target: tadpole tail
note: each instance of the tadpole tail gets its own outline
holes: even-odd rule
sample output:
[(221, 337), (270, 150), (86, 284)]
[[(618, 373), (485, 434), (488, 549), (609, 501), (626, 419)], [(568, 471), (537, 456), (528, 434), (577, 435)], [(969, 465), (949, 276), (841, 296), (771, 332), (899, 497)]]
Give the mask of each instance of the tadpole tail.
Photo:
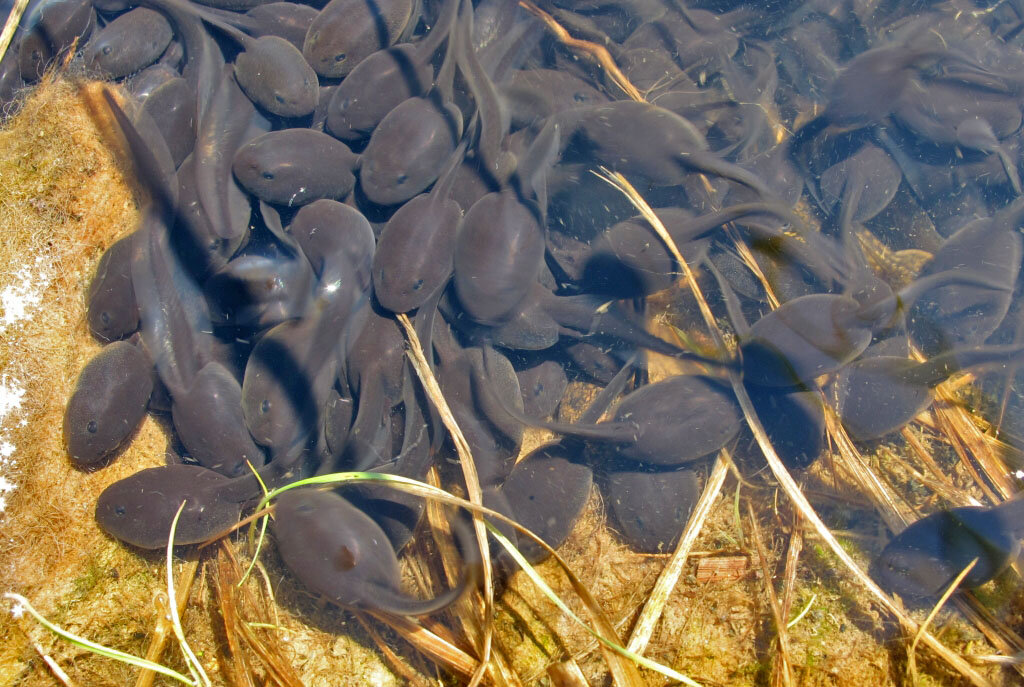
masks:
[(679, 359), (687, 359), (721, 368), (728, 368), (731, 364), (684, 349), (648, 332), (642, 324), (632, 321), (612, 303), (600, 304), (593, 296), (553, 296), (545, 300), (544, 309), (566, 332), (579, 338), (589, 335), (605, 336), (638, 347)]
[[(608, 384), (594, 399), (576, 423), (548, 422), (528, 417), (523, 412), (511, 407), (506, 399), (494, 393), (487, 401), (502, 408), (504, 412), (523, 425), (547, 429), (557, 433), (581, 439), (594, 439), (621, 442), (635, 441), (636, 430), (633, 424), (618, 422), (597, 423), (598, 419), (602, 416), (611, 404), (624, 390), (632, 376), (637, 356), (633, 355), (616, 374)], [(484, 356), (486, 372), (487, 356)]]
[(464, 518), (457, 518), (451, 523), (464, 557), (463, 572), (460, 578), (452, 588), (430, 599), (425, 600), (415, 599), (393, 589), (373, 583), (368, 585), (374, 591), (373, 607), (396, 615), (413, 616), (420, 616), (432, 614), (444, 609), (456, 602), (468, 589), (478, 586), (483, 578), (482, 560), (473, 530)]

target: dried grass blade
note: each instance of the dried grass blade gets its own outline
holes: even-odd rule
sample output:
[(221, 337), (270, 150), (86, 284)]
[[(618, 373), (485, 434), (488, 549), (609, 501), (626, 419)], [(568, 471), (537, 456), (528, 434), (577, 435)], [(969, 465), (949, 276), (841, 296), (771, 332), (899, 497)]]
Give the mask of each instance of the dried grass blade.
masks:
[(365, 618), (364, 614), (357, 612), (355, 615), (360, 624), (369, 635), (379, 650), (390, 664), (395, 672), (404, 680), (405, 684), (415, 687), (430, 687), (430, 683), (423, 677), (410, 668), (395, 652), (381, 636), (374, 626)]
[[(793, 513), (793, 522), (788, 545), (784, 574), (785, 593), (782, 604), (782, 616), (788, 619), (791, 613), (796, 584), (796, 572), (803, 546), (803, 523), (799, 513)], [(792, 626), (792, 620), (787, 625), (787, 629)]]
[[(157, 622), (145, 658), (154, 663), (159, 663), (173, 629), (170, 620), (167, 605), (169, 601), (165, 593), (161, 591), (157, 598), (157, 603), (159, 612)], [(183, 613), (199, 566), (199, 560), (197, 558), (186, 561), (181, 570), (176, 587), (180, 592), (180, 598), (178, 602), (178, 614)], [(150, 687), (153, 683), (156, 673), (148, 669), (144, 669), (140, 674), (134, 687)]]
[[(461, 560), (454, 543), (449, 522), (445, 516), (443, 505), (434, 500), (427, 500), (427, 517), (433, 540), (440, 554), (445, 576), (449, 585), (455, 584), (458, 578)], [(483, 630), (480, 625), (478, 597), (474, 594), (463, 597), (453, 609), (453, 613), (462, 626), (464, 635), (472, 641), (483, 637)], [(489, 674), (498, 687), (521, 687), (521, 682), (505, 660), (498, 646), (492, 644)], [(432, 468), (428, 476), (429, 483), (436, 488), (441, 488), (436, 468)], [(477, 646), (478, 653), (481, 647)]]
[[(878, 586), (857, 564), (841, 545), (817, 514), (787, 470), (772, 445), (759, 419), (737, 371), (733, 370), (729, 376), (731, 385), (748, 424), (770, 468), (791, 501), (859, 582), (905, 625), (915, 632), (918, 625), (891, 599)], [(653, 226), (666, 243), (681, 266), (707, 326), (720, 351), (725, 351), (723, 336), (691, 270), (660, 220), (635, 188), (620, 174), (603, 170), (600, 176), (623, 192)], [(991, 684), (961, 657), (948, 649), (929, 633), (922, 635), (923, 641), (966, 678), (979, 687)]]
[(25, 11), (29, 3), (29, 0), (16, 0), (4, 25), (2, 32), (0, 32), (0, 60), (3, 60), (12, 41), (15, 33)]
[[(466, 484), (469, 501), (476, 505), (482, 505), (482, 493), (471, 450), (450, 409), (433, 374), (413, 325), (405, 314), (399, 314), (395, 317), (404, 330), (410, 346), (409, 356), (415, 370), (428, 396), (434, 404), (454, 442)], [(482, 517), (474, 512), (473, 524), (482, 559), (484, 608), (483, 633), (480, 643), (481, 665), (470, 681), (469, 687), (476, 687), (482, 679), (485, 667), (489, 663), (493, 636), (494, 595), (493, 574), (486, 531)]]
[(752, 536), (758, 553), (763, 576), (763, 581), (769, 597), (769, 602), (775, 622), (779, 649), (778, 663), (776, 669), (784, 686), (789, 687), (793, 684), (792, 677), (788, 637), (788, 627), (773, 584), (773, 576), (769, 565), (767, 551), (763, 543), (763, 539), (756, 515), (751, 504), (747, 501), (748, 517), (751, 523)]
[(638, 90), (621, 71), (606, 48), (596, 43), (575, 38), (550, 15), (535, 4), (530, 0), (520, 0), (519, 5), (542, 20), (545, 25), (554, 33), (558, 40), (571, 49), (588, 55), (596, 61), (608, 74), (609, 78), (631, 99), (638, 102), (646, 102), (643, 96)]
[(901, 432), (903, 437), (914, 453), (926, 466), (937, 481), (941, 483), (942, 487), (934, 489), (958, 506), (969, 505), (980, 505), (968, 495), (956, 488), (935, 462), (917, 435), (908, 427), (904, 427)]
[[(697, 682), (671, 669), (632, 652), (621, 645), (618, 640), (612, 641), (606, 637), (615, 636), (615, 628), (609, 623), (603, 627), (601, 622), (595, 622), (599, 629), (597, 631), (589, 627), (560, 599), (509, 540), (492, 523), (486, 523), (492, 535), (505, 549), (539, 589), (568, 617), (588, 630), (600, 643), (603, 650), (614, 652), (635, 663), (692, 687), (700, 687)], [(633, 663), (626, 661), (614, 662), (608, 661), (613, 671), (613, 680), (618, 684), (634, 684), (640, 687), (644, 685)], [(633, 680), (630, 672), (635, 676), (635, 682), (625, 683), (616, 681), (623, 679), (615, 675), (614, 669), (619, 665), (627, 665), (633, 670), (626, 673), (626, 679)]]
[[(745, 416), (776, 478), (799, 511), (810, 522), (821, 538), (825, 540), (834, 553), (861, 584), (888, 610), (913, 632), (917, 630), (917, 625), (857, 564), (841, 545), (811, 506), (781, 461), (771, 444), (746, 392), (737, 376), (733, 374), (733, 387)], [(933, 636), (926, 632), (921, 635), (923, 641), (973, 684), (982, 687), (991, 684), (960, 656), (947, 648)]]
[[(334, 473), (304, 479), (279, 488), (273, 491), (258, 504), (257, 509), (262, 508), (267, 501), (286, 491), (304, 486), (334, 484), (350, 481), (364, 481), (379, 482), (406, 492), (416, 494), (448, 504), (458, 506), (510, 525), (547, 551), (566, 575), (574, 590), (581, 598), (594, 626), (586, 629), (595, 637), (599, 639), (610, 669), (615, 676), (617, 670), (628, 682), (619, 683), (642, 687), (643, 683), (634, 662), (676, 679), (689, 680), (676, 671), (629, 652), (622, 643), (615, 628), (593, 596), (560, 555), (540, 537), (514, 520), (494, 510), (475, 504), (429, 485), (399, 476), (376, 473)], [(527, 567), (528, 573), (537, 574), (516, 550), (516, 560)], [(555, 597), (551, 600), (562, 608), (567, 608), (561, 600), (555, 601)], [(492, 526), (488, 521), (487, 527), (497, 539)], [(548, 586), (540, 580), (542, 589)]]
[(1004, 499), (1011, 498), (1016, 492), (1015, 487), (1009, 477), (1009, 471), (998, 450), (1002, 442), (983, 432), (979, 427), (975, 417), (968, 409), (958, 404), (952, 404), (942, 409), (942, 413), (951, 419), (951, 424), (958, 429), (961, 439), (978, 461), (985, 471), (988, 478), (996, 485)]
[(578, 665), (574, 660), (570, 659), (565, 661), (548, 666), (546, 673), (549, 679), (554, 687), (589, 687), (589, 684)]
[(419, 651), (433, 660), (462, 675), (470, 676), (477, 672), (480, 664), (476, 659), (441, 637), (408, 618), (372, 611), (366, 613), (373, 617), (396, 631), (408, 642)]
[[(188, 666), (196, 682), (208, 687), (213, 686), (203, 667), (187, 642), (181, 623), (174, 585), (173, 566), (173, 548), (175, 531), (181, 513), (186, 505), (186, 501), (182, 501), (172, 521), (166, 548), (166, 578), (168, 601), (168, 607), (172, 627)], [(184, 600), (188, 596), (183, 596)]]
[(726, 233), (736, 248), (739, 255), (743, 262), (751, 271), (759, 281), (766, 294), (769, 306), (772, 310), (778, 308), (781, 303), (774, 291), (773, 287), (754, 256), (748, 245), (735, 229), (733, 224), (731, 223), (726, 225)]
[(919, 641), (936, 616), (959, 586), (963, 580), (977, 564), (978, 558), (976, 557), (954, 578), (919, 628), (908, 650), (908, 671), (912, 678), (913, 684), (918, 684), (916, 666), (916, 652)]
[(885, 523), (893, 531), (899, 531), (907, 525), (909, 519), (898, 506), (895, 497), (886, 486), (870, 468), (849, 437), (831, 406), (825, 404), (826, 428), (838, 451), (842, 466), (860, 485), (863, 491), (868, 494)]
[[(1008, 655), (1018, 655), (1024, 652), (1024, 639), (1003, 622), (992, 615), (990, 611), (981, 604), (974, 595), (968, 592), (956, 596), (953, 600), (959, 611), (982, 632), (985, 637), (998, 651)], [(1014, 663), (1010, 666), (1019, 674), (1024, 676), (1024, 666), (1020, 663)]]
[(235, 684), (244, 687), (255, 687), (249, 666), (238, 640), (238, 634), (235, 630), (236, 623), (238, 618), (237, 599), (231, 584), (224, 584), (225, 581), (233, 577), (230, 573), (230, 560), (219, 555), (216, 562), (216, 569), (212, 577), (224, 630), (230, 662), (228, 665), (230, 669), (227, 673)]
[[(235, 631), (241, 638), (249, 649), (260, 659), (267, 671), (267, 679), (280, 687), (304, 687), (279, 645), (276, 632), (267, 633), (265, 640), (260, 638), (254, 630), (258, 627), (278, 629), (280, 625), (273, 594), (266, 572), (262, 565), (257, 565), (266, 584), (266, 589), (258, 586), (261, 591), (267, 594), (267, 599), (257, 601), (253, 596), (250, 585), (240, 585), (238, 582), (242, 575), (242, 569), (231, 548), (225, 543), (221, 549), (225, 555), (227, 579), (232, 586), (231, 593), (235, 596), (237, 608), (249, 612), (256, 618), (256, 622), (250, 622), (240, 613), (236, 614)], [(274, 619), (270, 618), (267, 612), (268, 607), (273, 611)]]
[[(992, 449), (985, 435), (980, 432), (967, 410), (961, 406), (952, 393), (944, 393), (941, 384), (937, 394), (938, 399), (945, 402), (936, 405), (936, 415), (939, 425), (955, 447), (969, 469), (975, 473), (973, 461), (969, 461), (968, 453), (972, 456), (984, 472), (987, 480), (983, 480), (978, 477), (979, 485), (995, 503), (1013, 496), (1015, 490), (1008, 477), (1008, 470)], [(998, 492), (998, 496), (987, 486), (990, 482)]]
[(683, 571), (689, 554), (706, 520), (719, 496), (725, 478), (729, 471), (729, 462), (725, 456), (720, 454), (713, 467), (704, 490), (694, 509), (674, 552), (659, 577), (634, 626), (626, 646), (631, 651), (638, 654), (644, 653), (669, 597)]

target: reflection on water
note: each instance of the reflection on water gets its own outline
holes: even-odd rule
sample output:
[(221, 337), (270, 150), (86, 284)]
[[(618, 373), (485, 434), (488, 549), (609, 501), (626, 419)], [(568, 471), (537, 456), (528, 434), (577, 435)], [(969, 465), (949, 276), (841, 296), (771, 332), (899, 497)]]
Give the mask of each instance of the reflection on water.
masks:
[[(261, 495), (246, 459), (270, 487), (336, 471), (369, 470), (422, 480), (434, 465), (450, 484), (461, 481), (455, 448), (409, 365), (396, 314), (409, 314), (448, 405), (472, 452), (485, 504), (520, 520), (555, 546), (566, 540), (596, 484), (620, 539), (638, 553), (672, 552), (719, 450), (734, 452), (745, 479), (771, 483), (728, 378), (738, 373), (770, 440), (788, 468), (812, 479), (836, 438), (827, 428), (833, 415), (863, 451), (904, 443), (903, 430), (962, 440), (947, 410), (920, 420), (938, 398), (950, 408), (945, 382), (967, 371), (979, 380), (973, 413), (1010, 443), (1024, 436), (1024, 408), (1016, 368), (1024, 350), (1018, 291), (1024, 214), (1019, 168), (1024, 12), (1017, 3), (745, 3), (648, 0), (523, 2), (451, 0), (337, 0), (312, 6), (239, 0), (52, 1), (32, 4), (0, 70), (0, 98), (36, 81), (48, 65), (81, 47), (72, 65), (121, 82), (126, 95), (109, 101), (152, 200), (136, 233), (110, 249), (90, 286), (90, 328), (103, 341), (129, 340), (149, 364), (100, 375), (107, 358), (90, 362), (69, 404), (64, 429), (77, 466), (109, 461), (128, 440), (143, 411), (168, 413), (186, 465), (129, 477), (107, 496), (98, 523), (123, 541), (158, 546), (180, 499), (201, 505), (183, 514), (191, 542), (216, 533), (227, 514)], [(330, 497), (298, 491), (276, 522), (284, 562), (312, 589), (338, 602), (375, 609), (418, 608), (400, 588), (394, 561), (423, 517), (423, 502), (376, 486)], [(1019, 533), (1011, 507), (944, 520), (943, 529), (896, 538), (874, 570), (876, 580), (907, 597), (940, 592), (976, 550), (996, 552), (993, 564), (967, 581), (978, 585), (1005, 569)], [(734, 346), (718, 351), (689, 342), (711, 340), (683, 280), (681, 255)], [(1013, 486), (999, 463), (974, 455), (975, 495), (1007, 498)], [(666, 237), (607, 178), (624, 177), (654, 210)], [(564, 393), (582, 382), (598, 389), (586, 407), (559, 407)], [(155, 369), (163, 404), (123, 393), (148, 383)], [(523, 450), (526, 427), (554, 431), (554, 443)], [(944, 474), (943, 506), (962, 505)], [(326, 520), (331, 539), (301, 524)], [(546, 552), (523, 540), (528, 559), (542, 560)], [(882, 513), (890, 525), (910, 511)]]

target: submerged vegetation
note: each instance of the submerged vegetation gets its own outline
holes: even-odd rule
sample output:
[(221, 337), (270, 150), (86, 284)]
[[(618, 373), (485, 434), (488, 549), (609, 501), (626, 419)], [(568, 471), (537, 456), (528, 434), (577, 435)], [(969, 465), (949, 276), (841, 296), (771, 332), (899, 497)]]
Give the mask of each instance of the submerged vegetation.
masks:
[[(809, 418), (811, 450), (792, 452), (792, 436), (768, 423), (777, 388), (796, 381), (816, 398), (833, 387), (818, 386), (818, 377), (843, 372), (890, 323), (892, 303), (906, 301), (940, 260), (875, 244), (854, 196), (825, 182), (840, 175), (882, 178), (890, 171), (874, 157), (866, 170), (819, 171), (821, 189), (837, 195), (837, 246), (865, 258), (857, 292), (776, 296), (778, 256), (803, 260), (816, 280), (830, 279), (838, 259), (816, 243), (833, 215), (812, 210), (805, 197), (791, 210), (764, 202), (724, 230), (730, 258), (747, 271), (725, 279), (727, 260), (708, 267), (686, 235), (647, 202), (665, 191), (633, 180), (663, 173), (667, 148), (646, 148), (618, 169), (588, 169), (572, 182), (659, 239), (647, 257), (667, 265), (668, 285), (638, 277), (629, 296), (648, 296), (647, 331), (623, 333), (615, 306), (576, 294), (536, 293), (535, 280), (487, 292), (473, 278), (500, 275), (476, 253), (501, 226), (473, 225), (481, 244), (455, 249), (453, 301), (473, 299), (465, 334), (506, 345), (530, 336), (601, 334), (649, 349), (644, 390), (673, 375), (701, 374), (736, 415), (710, 456), (681, 457), (702, 489), (699, 499), (676, 512), (680, 530), (644, 552), (634, 551), (606, 484), (587, 486), (557, 557), (530, 568), (494, 518), (486, 523), (503, 548), (483, 546), (483, 585), (437, 616), (412, 621), (356, 596), (347, 611), (323, 604), (291, 574), (273, 544), (276, 527), (263, 543), (265, 497), (237, 534), (218, 533), (210, 545), (178, 548), (179, 560), (127, 549), (100, 532), (93, 512), (101, 491), (163, 461), (182, 422), (148, 416), (98, 471), (88, 472), (69, 462), (58, 428), (77, 373), (94, 352), (83, 293), (101, 253), (137, 224), (137, 197), (148, 212), (166, 203), (112, 92), (61, 67), (24, 95), (0, 132), (0, 277), (9, 284), (27, 263), (37, 276), (40, 297), (32, 318), (5, 325), (0, 377), (26, 386), (23, 401), (0, 429), (17, 448), (4, 526), (12, 543), (0, 552), (0, 574), (15, 610), (32, 606), (79, 639), (63, 644), (17, 613), (0, 618), (0, 681), (17, 685), (82, 684), (326, 685), (347, 682), (426, 685), (442, 678), (460, 684), (663, 684), (666, 679), (703, 684), (1014, 684), (1024, 675), (1018, 566), (973, 592), (957, 591), (935, 615), (885, 594), (864, 572), (894, 531), (938, 508), (1003, 502), (1014, 495), (1021, 451), (999, 440), (1000, 414), (976, 412), (1012, 404), (999, 376), (954, 375), (969, 357), (996, 354), (958, 340), (953, 361), (923, 386), (929, 400), (880, 436), (853, 442), (843, 427), (855, 407), (818, 403)], [(355, 383), (388, 385), (382, 359), (412, 360), (402, 402), (410, 415), (414, 374), (451, 437), (461, 469), (425, 469), (426, 484), (377, 474), (429, 499), (401, 562), (402, 586), (430, 599), (454, 584), (469, 557), (440, 501), (480, 513), (501, 470), (481, 459), (474, 420), (435, 371), (413, 318), (388, 313), (362, 356), (371, 360)], [(890, 115), (883, 107), (855, 101), (883, 47), (850, 58), (818, 119), (778, 114), (776, 102), (756, 101), (765, 127), (738, 143), (739, 154), (791, 145), (805, 164), (852, 127), (869, 130)], [(555, 431), (596, 459), (623, 445), (626, 458), (657, 462), (639, 448), (643, 430), (665, 431), (657, 417), (644, 427), (633, 411), (600, 423), (602, 372), (617, 375), (594, 364), (589, 381), (571, 381), (557, 419), (523, 431), (517, 454), (530, 460)], [(581, 156), (567, 140), (586, 138), (604, 162), (624, 153), (599, 121), (656, 125), (655, 108), (638, 103), (549, 121), (535, 132), (543, 144), (521, 157), (538, 166), (519, 180), (539, 211), (523, 219), (507, 196), (494, 200), (493, 213), (528, 225), (563, 203), (546, 185), (552, 156)], [(562, 9), (553, 13), (523, 2), (562, 43), (550, 49), (596, 61), (595, 71), (637, 102), (651, 95), (658, 82), (637, 87), (587, 26)], [(684, 128), (694, 149), (669, 180), (712, 206), (722, 197), (712, 187), (728, 178), (735, 193), (766, 194), (762, 177), (706, 151), (702, 135)], [(938, 54), (964, 68), (959, 54), (924, 49), (889, 54), (885, 64), (896, 82), (996, 79), (988, 70), (944, 71), (922, 63)], [(884, 189), (873, 230), (890, 235), (904, 225), (937, 229), (912, 186)], [(480, 112), (478, 156), (499, 171), (505, 151), (491, 145), (484, 81), (468, 49), (454, 61)], [(295, 476), (275, 469), (280, 427), (247, 420), (241, 432), (275, 457), (257, 465), (250, 501)], [(981, 268), (955, 276), (968, 294), (1011, 300), (1015, 280)], [(79, 652), (83, 638), (167, 666), (162, 677)], [(1021, 193), (1007, 152), (977, 132), (963, 131), (1004, 175), (996, 195)], [(441, 365), (486, 375), (509, 360), (442, 352), (445, 340), (434, 339)], [(265, 228), (299, 257), (313, 250), (285, 231), (273, 198), (260, 205)], [(749, 280), (766, 304), (752, 328), (729, 300)], [(156, 364), (173, 397), (192, 392), (181, 360)], [(839, 318), (845, 340), (836, 345), (815, 328), (826, 294), (829, 317)], [(1009, 200), (1009, 213), (994, 213), (984, 230), (1016, 232), (1020, 200)], [(545, 248), (539, 231), (512, 237), (538, 265)], [(311, 262), (291, 274), (324, 285), (331, 265)], [(132, 277), (153, 290), (150, 308), (171, 303), (164, 283)], [(622, 284), (588, 279), (585, 269), (578, 281), (605, 298)], [(982, 311), (1020, 317), (1019, 304), (984, 301)], [(317, 465), (319, 482), (335, 481), (341, 455)], [(962, 334), (938, 317), (927, 344)], [(748, 85), (723, 58), (721, 88)], [(817, 348), (764, 351), (790, 345), (786, 326)], [(170, 532), (196, 524), (175, 502)], [(378, 447), (352, 444), (343, 457), (356, 463)], [(731, 120), (723, 115), (707, 134), (726, 139)], [(441, 181), (423, 202), (437, 203), (453, 189)], [(407, 416), (401, 455), (416, 448)], [(785, 369), (752, 369), (751, 360), (780, 362)], [(141, 504), (159, 527), (164, 524), (153, 502)], [(779, 313), (798, 313), (797, 324), (781, 326)], [(262, 310), (252, 315), (255, 329), (269, 328)], [(622, 246), (611, 230), (593, 241)], [(728, 107), (752, 106), (738, 91)], [(141, 195), (126, 181), (140, 170)], [(160, 268), (158, 248), (150, 248), (149, 264)], [(213, 478), (216, 487), (248, 476)], [(382, 422), (354, 417), (353, 428)]]

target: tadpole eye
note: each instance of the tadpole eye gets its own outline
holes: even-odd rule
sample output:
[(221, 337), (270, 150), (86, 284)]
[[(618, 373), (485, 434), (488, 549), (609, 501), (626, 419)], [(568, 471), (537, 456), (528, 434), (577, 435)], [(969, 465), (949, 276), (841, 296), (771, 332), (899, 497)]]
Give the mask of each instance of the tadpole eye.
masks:
[(127, 510), (124, 505), (119, 504), (115, 507), (114, 511), (117, 516), (123, 516), (126, 514)]
[(396, 183), (400, 185), (405, 183), (406, 182), (408, 178), (406, 174), (400, 174), (396, 179)]
[(274, 99), (278, 104), (285, 104), (285, 99), (279, 94), (275, 94)]
[(109, 55), (112, 51), (112, 46), (110, 45), (106, 45), (102, 47), (101, 51), (103, 55)]
[(87, 431), (91, 434), (95, 434), (98, 430), (98, 423), (94, 420), (88, 423), (86, 427)]
[(345, 60), (346, 58), (346, 54), (344, 53), (338, 53), (334, 58), (335, 63), (339, 63)]
[(271, 408), (271, 402), (267, 399), (262, 401), (260, 407), (261, 413), (268, 413)]
[(419, 291), (422, 287), (424, 283), (424, 279), (417, 279), (412, 285), (412, 290), (415, 291)]
[(577, 92), (573, 94), (573, 98), (575, 102), (584, 102), (586, 99), (585, 95), (579, 92)]
[(108, 312), (105, 311), (101, 313), (100, 318), (101, 321), (104, 326), (109, 326), (110, 322), (110, 316)]
[(261, 176), (262, 176), (262, 178), (269, 181), (274, 179), (275, 178), (273, 173), (268, 171), (264, 171)]

